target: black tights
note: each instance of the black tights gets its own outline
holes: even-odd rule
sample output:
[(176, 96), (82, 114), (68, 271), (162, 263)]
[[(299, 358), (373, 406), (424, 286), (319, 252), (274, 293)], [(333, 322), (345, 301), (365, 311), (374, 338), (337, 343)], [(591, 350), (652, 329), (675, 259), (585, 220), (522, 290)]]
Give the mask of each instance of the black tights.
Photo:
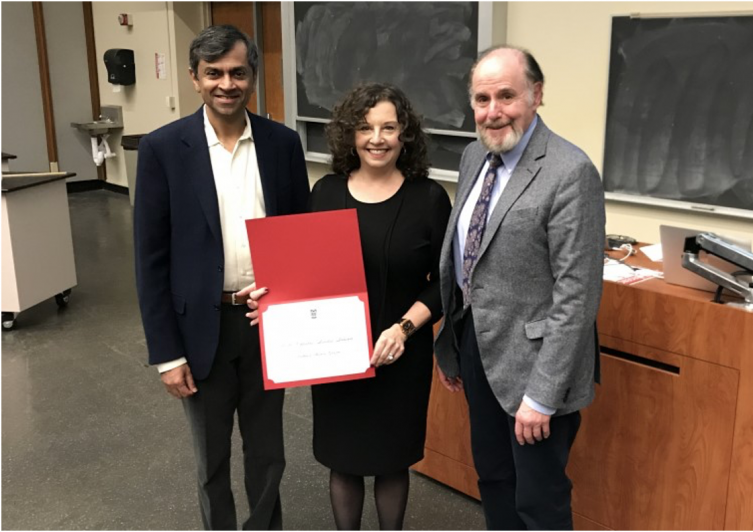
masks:
[[(356, 475), (341, 473), (331, 470), (330, 479), (330, 496), (337, 530), (360, 530), (365, 494), (364, 477)], [(374, 493), (380, 530), (402, 530), (409, 490), (409, 473), (407, 469), (395, 473), (375, 476)]]

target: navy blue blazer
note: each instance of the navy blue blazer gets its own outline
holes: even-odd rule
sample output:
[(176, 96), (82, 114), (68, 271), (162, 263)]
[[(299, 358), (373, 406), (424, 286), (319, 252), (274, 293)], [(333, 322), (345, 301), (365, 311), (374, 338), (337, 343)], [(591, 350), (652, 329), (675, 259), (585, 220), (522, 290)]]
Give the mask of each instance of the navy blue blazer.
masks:
[[(137, 291), (147, 343), (150, 364), (159, 364), (185, 356), (195, 379), (207, 378), (212, 365), (219, 340), (221, 298), (224, 276), (224, 253), (217, 195), (205, 132), (202, 106), (195, 114), (169, 124), (142, 138), (139, 145), (134, 217), (134, 236)], [(267, 217), (306, 212), (310, 190), (302, 146), (298, 134), (285, 126), (249, 113), (256, 150)]]

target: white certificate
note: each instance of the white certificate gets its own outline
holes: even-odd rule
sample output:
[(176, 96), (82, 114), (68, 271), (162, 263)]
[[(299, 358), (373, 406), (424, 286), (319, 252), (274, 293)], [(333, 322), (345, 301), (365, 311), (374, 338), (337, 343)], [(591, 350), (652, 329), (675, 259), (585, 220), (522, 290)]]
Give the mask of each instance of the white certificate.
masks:
[(367, 314), (364, 303), (356, 295), (269, 305), (261, 316), (267, 379), (277, 384), (298, 381), (307, 381), (363, 373), (370, 367), (370, 357)]

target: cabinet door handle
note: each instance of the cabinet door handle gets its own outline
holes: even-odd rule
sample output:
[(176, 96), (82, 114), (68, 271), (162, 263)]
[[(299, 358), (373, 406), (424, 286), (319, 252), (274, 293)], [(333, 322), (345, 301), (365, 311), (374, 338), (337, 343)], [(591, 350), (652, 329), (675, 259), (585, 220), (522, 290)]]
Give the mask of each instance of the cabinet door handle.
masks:
[(600, 349), (601, 353), (609, 355), (613, 357), (633, 362), (642, 365), (653, 368), (672, 373), (676, 375), (680, 375), (680, 367), (662, 362), (657, 361), (644, 357), (607, 347), (601, 345)]

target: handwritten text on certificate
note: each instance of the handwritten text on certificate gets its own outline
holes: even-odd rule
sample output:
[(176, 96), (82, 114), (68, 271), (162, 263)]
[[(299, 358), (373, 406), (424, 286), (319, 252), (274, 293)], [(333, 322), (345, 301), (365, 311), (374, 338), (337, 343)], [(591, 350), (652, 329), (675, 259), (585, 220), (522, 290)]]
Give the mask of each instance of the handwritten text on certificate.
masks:
[(290, 303), (270, 305), (263, 315), (264, 344), (266, 360), (267, 378), (277, 383), (349, 375), (366, 371), (369, 367), (369, 350), (364, 303), (356, 296), (321, 299)]

